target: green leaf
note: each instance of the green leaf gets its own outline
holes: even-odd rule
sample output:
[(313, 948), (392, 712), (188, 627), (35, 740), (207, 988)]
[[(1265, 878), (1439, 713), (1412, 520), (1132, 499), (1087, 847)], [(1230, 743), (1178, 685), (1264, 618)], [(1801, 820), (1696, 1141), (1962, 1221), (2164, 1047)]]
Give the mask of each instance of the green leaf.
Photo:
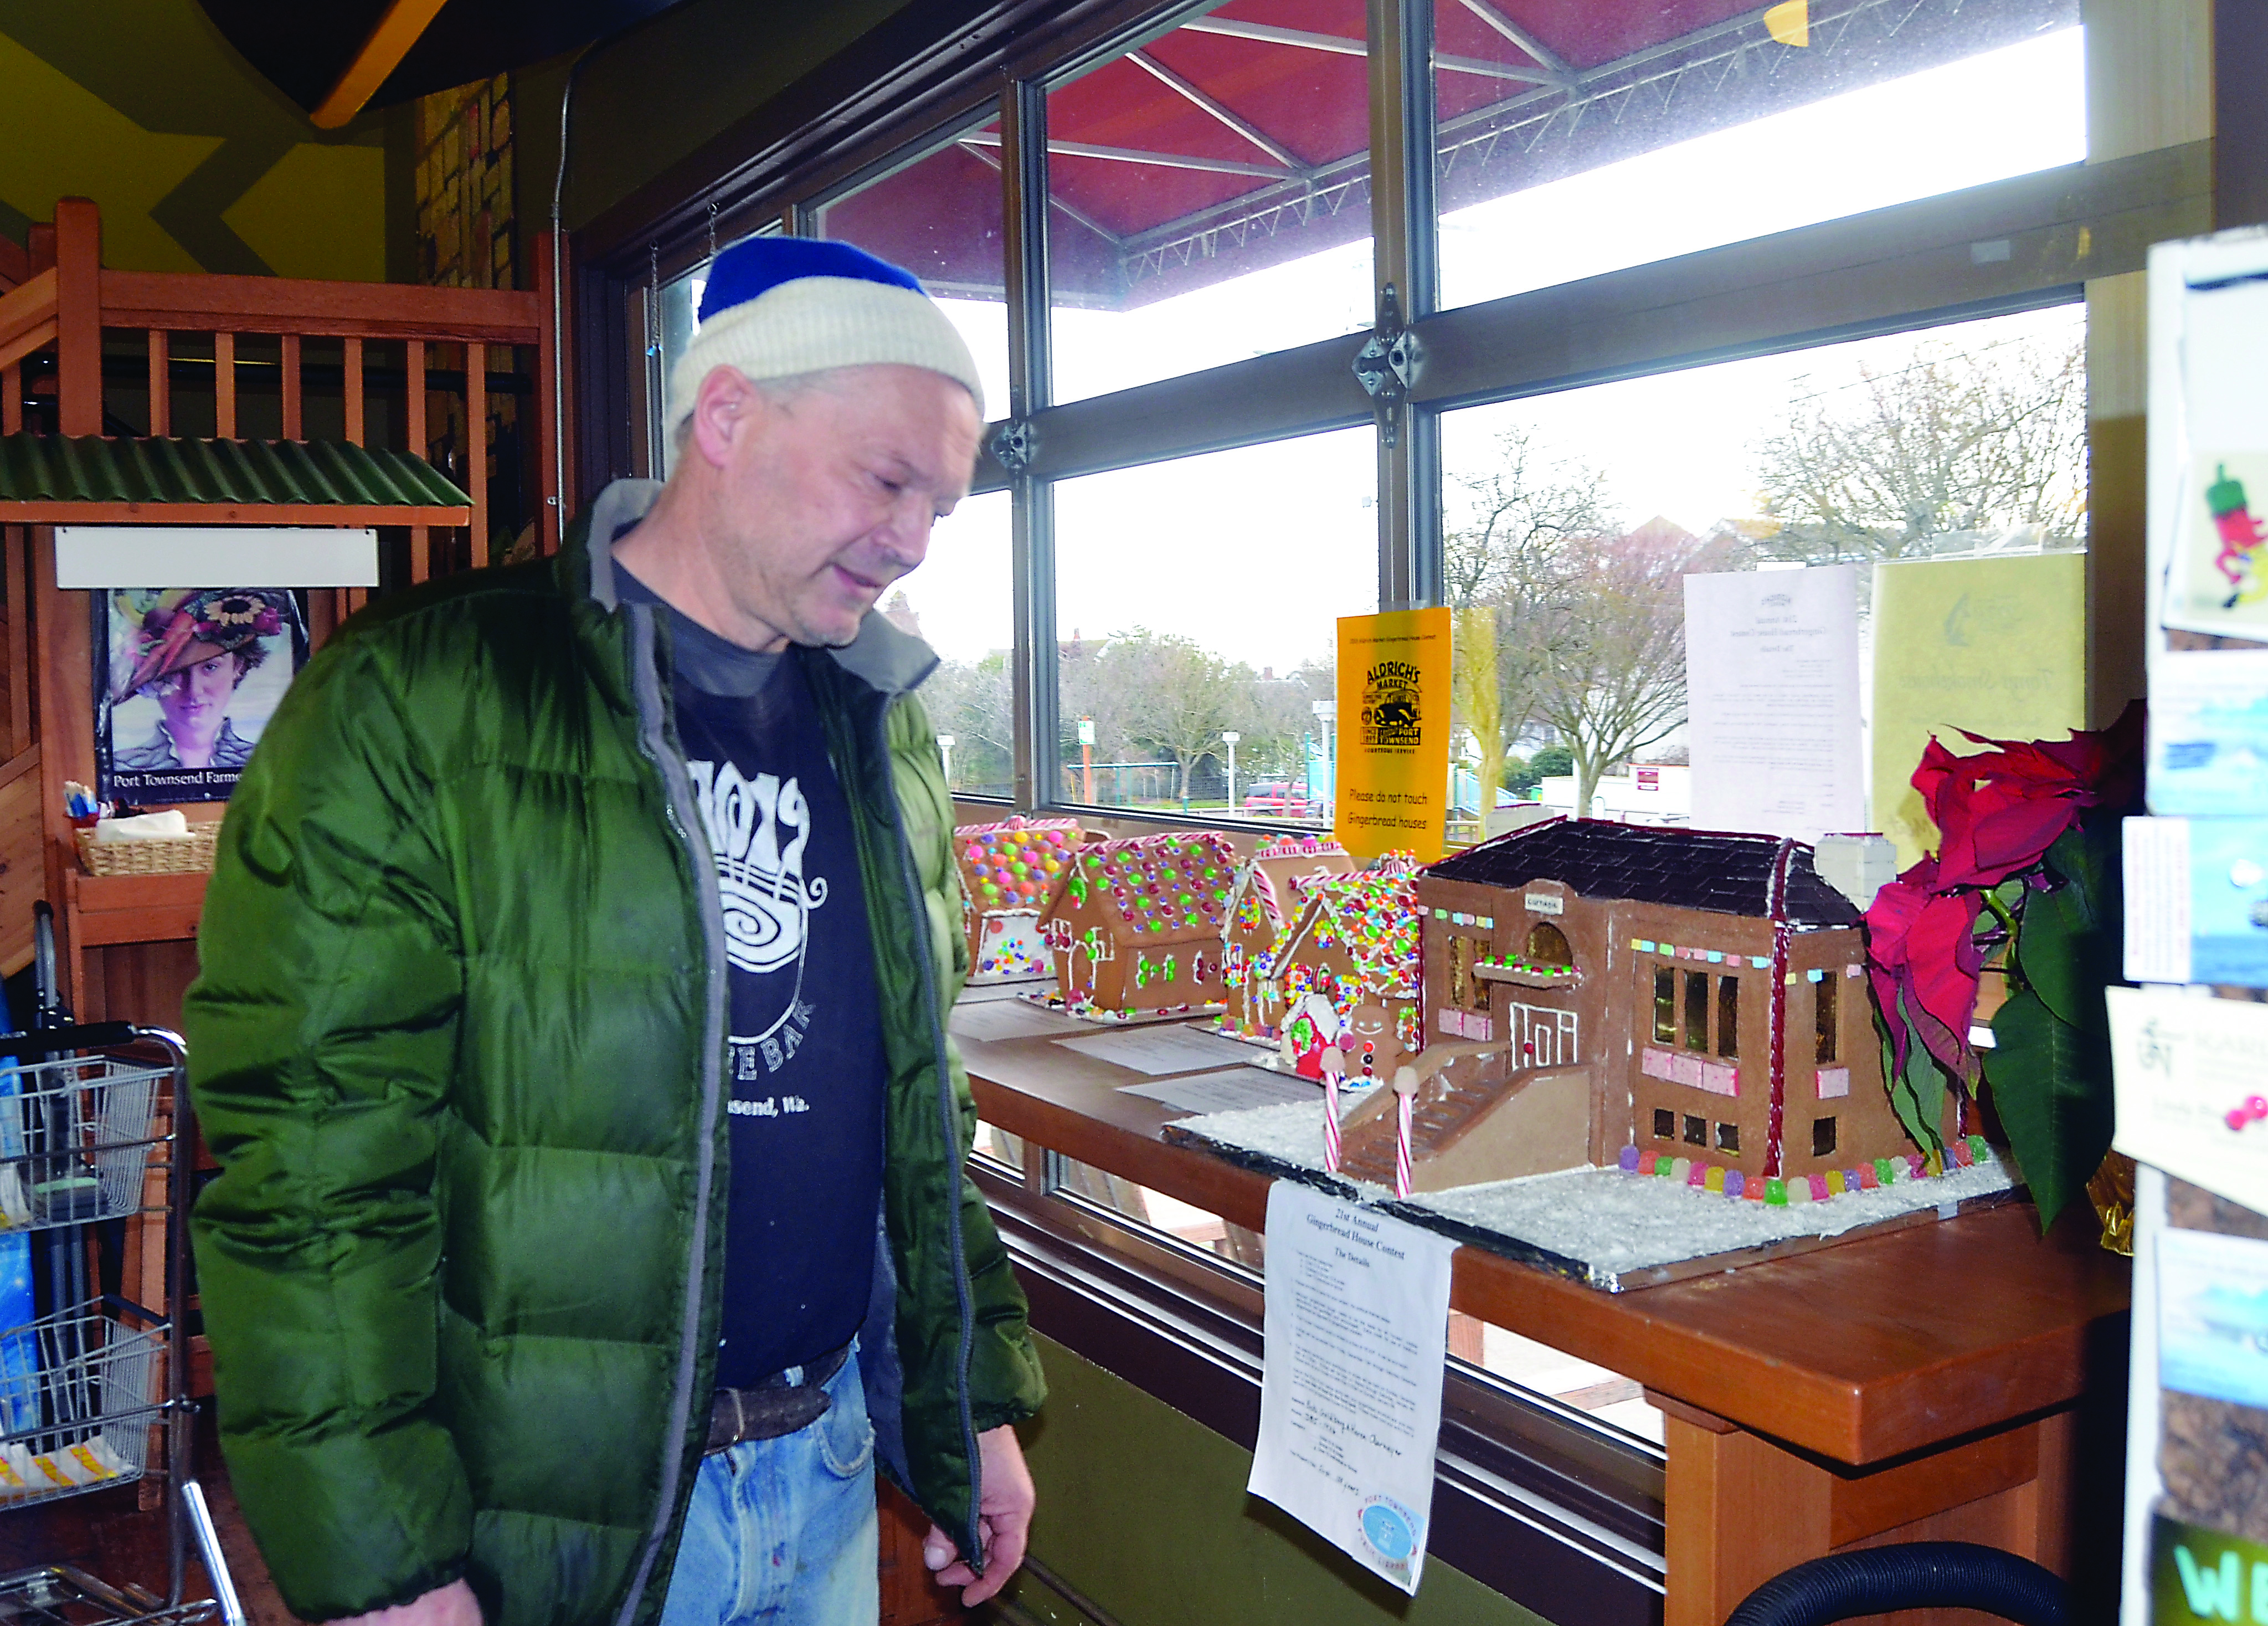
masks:
[(2072, 828), (2048, 851), (2047, 871), (2060, 884), (2027, 896), (2016, 952), (2020, 976), (2058, 1020), (2096, 1035), (2107, 1031), (2107, 1012), (2102, 989), (2120, 979), (2118, 821), (2097, 817)]
[(1901, 997), (1896, 1018), (1906, 1025), (1907, 1061), (1903, 1075), (1898, 1075), (1882, 1012), (1876, 1010), (1877, 1032), (1881, 1043), (1883, 1076), (1888, 1082), (1892, 1107), (1909, 1136), (1923, 1152), (1940, 1152), (1946, 1076), (1915, 1031)]
[[(2036, 992), (2013, 993), (1993, 1018), (1994, 1048), (1983, 1053), (1986, 1083), (2010, 1142), (2011, 1152), (2032, 1194), (2043, 1231), (2068, 1203), (2081, 1194), (2109, 1149), (2114, 1126), (2108, 1032), (2088, 1030), (2061, 1019)], [(2028, 946), (2033, 928), (2029, 921), (2024, 931)]]

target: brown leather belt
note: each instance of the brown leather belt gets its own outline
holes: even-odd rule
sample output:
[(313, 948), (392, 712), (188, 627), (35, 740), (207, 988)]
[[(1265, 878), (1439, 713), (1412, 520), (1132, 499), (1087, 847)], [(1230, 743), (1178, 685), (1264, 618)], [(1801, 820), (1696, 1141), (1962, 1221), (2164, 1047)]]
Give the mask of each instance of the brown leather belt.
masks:
[(812, 1425), (826, 1414), (832, 1403), (823, 1386), (842, 1369), (851, 1349), (849, 1344), (800, 1367), (800, 1382), (788, 1383), (792, 1367), (751, 1387), (717, 1389), (704, 1455), (715, 1455), (743, 1442), (781, 1438)]

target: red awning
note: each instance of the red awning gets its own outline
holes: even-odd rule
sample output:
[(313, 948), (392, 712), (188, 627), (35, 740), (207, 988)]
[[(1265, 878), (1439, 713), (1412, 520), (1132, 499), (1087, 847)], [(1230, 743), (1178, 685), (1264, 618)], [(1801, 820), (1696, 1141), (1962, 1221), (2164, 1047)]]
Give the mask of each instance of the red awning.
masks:
[[(1053, 281), (1057, 301), (1123, 309), (1369, 236), (1368, 73), (1363, 0), (1232, 0), (1053, 90), (1048, 99)], [(1445, 211), (2078, 22), (2078, 0), (1808, 0), (1803, 44), (1788, 43), (1790, 14), (1733, 0), (1439, 0), (1436, 26), (1439, 195)], [(939, 291), (998, 297), (1003, 263), (997, 122), (967, 133), (828, 210), (821, 227), (909, 266)]]

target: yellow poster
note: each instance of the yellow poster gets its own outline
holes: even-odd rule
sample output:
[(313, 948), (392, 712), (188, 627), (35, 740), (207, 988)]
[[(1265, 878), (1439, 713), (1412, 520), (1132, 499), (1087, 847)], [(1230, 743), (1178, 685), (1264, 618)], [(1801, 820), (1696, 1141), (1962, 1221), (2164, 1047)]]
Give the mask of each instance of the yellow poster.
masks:
[(2084, 722), (2085, 559), (2076, 552), (1984, 558), (1886, 562), (1874, 567), (1873, 602), (1874, 665), (1870, 791), (1873, 826), (1896, 842), (1901, 869), (1936, 847), (1937, 836), (1910, 780), (1933, 732), (1957, 755), (1978, 751), (1956, 728), (2005, 740), (2060, 739)]
[(1440, 858), (1444, 848), (1451, 721), (1451, 614), (1445, 608), (1339, 618), (1336, 677), (1338, 756), (1336, 838), (1358, 858), (1372, 858), (1394, 848), (1413, 851), (1421, 862)]

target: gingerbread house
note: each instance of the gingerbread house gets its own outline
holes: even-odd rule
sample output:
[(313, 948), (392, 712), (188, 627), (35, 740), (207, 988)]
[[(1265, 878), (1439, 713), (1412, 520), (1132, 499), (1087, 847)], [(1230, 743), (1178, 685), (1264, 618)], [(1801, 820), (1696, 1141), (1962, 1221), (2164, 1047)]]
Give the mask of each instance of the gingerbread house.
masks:
[(1389, 1076), (1404, 1053), (1421, 1048), (1419, 954), (1420, 929), (1416, 875), (1406, 867), (1394, 866), (1318, 878), (1307, 887), (1305, 907), (1273, 957), (1268, 995), (1278, 1011), (1296, 1006), (1310, 993), (1327, 999), (1343, 1024), (1338, 1043), (1354, 1083)]
[[(1503, 836), (1429, 867), (1415, 883), (1422, 921), (1422, 1006), (1427, 1044), (1487, 1045), (1489, 1056), (1465, 1055), (1421, 1084), (1413, 1123), (1413, 1184), (1422, 1191), (1585, 1164), (1676, 1168), (1692, 1185), (1747, 1196), (1830, 1194), (1919, 1172), (1919, 1157), (1888, 1101), (1867, 991), (1859, 912), (1815, 873), (1809, 846), (1776, 838), (1559, 818)], [(1344, 1169), (1364, 1179), (1392, 1181), (1394, 1115), (1368, 1104), (1344, 1125)], [(1943, 1145), (1968, 1158), (1948, 1103)]]
[(1042, 918), (1041, 932), (1051, 956), (1062, 1003), (1081, 1013), (1103, 1016), (1217, 1009), (1221, 994), (1221, 936), (1236, 865), (1226, 839), (1211, 832), (1174, 832), (1101, 842), (1080, 849)]
[(1049, 957), (1039, 932), (1041, 916), (1062, 884), (1084, 832), (1075, 819), (1027, 820), (1020, 816), (1003, 822), (956, 827), (954, 845), (961, 886), (972, 984), (1040, 979), (1050, 974)]
[(1343, 846), (1323, 837), (1280, 838), (1263, 844), (1238, 871), (1227, 905), (1222, 957), (1226, 1005), (1220, 1022), (1223, 1030), (1242, 1038), (1274, 1039), (1284, 1012), (1271, 975), (1275, 951), (1287, 930), (1298, 921), (1306, 888), (1319, 877), (1351, 872), (1356, 862)]

